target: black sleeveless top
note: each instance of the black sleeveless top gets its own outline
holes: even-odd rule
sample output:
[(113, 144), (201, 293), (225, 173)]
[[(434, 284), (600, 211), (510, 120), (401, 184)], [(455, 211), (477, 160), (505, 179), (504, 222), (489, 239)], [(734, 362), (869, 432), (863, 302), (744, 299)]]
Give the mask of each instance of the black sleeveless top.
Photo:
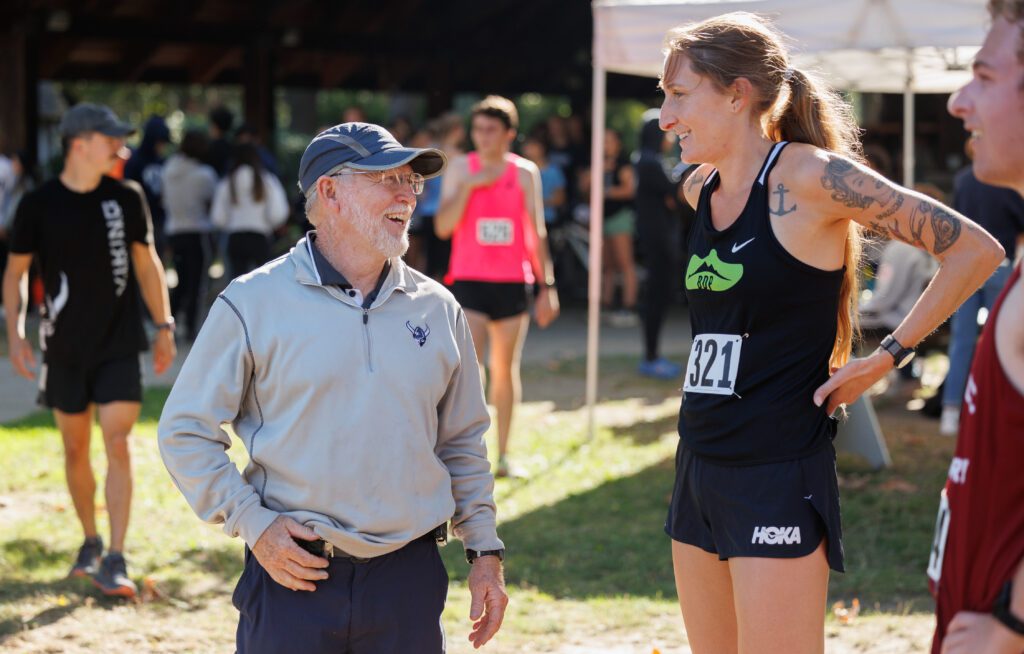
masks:
[(720, 181), (717, 170), (711, 172), (700, 193), (695, 222), (687, 242), (688, 265), (684, 276), (694, 342), (688, 364), (678, 428), (683, 444), (700, 456), (731, 465), (748, 465), (804, 457), (817, 451), (835, 437), (836, 422), (813, 403), (813, 392), (829, 378), (829, 362), (837, 334), (836, 318), (844, 269), (825, 272), (800, 261), (785, 250), (774, 234), (769, 219), (769, 201), (774, 199), (767, 186), (767, 178), (786, 142), (774, 144), (754, 183), (745, 207), (732, 225), (720, 232), (712, 226), (710, 198)]

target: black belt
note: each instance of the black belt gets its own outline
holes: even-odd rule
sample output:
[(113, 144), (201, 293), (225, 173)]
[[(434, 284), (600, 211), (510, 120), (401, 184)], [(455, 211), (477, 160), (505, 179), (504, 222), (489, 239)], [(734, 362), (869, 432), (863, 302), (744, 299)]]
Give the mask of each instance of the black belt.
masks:
[[(294, 538), (296, 544), (306, 551), (317, 556), (328, 559), (337, 558), (346, 558), (355, 563), (367, 563), (371, 558), (358, 557), (344, 551), (324, 539), (308, 540)], [(433, 541), (443, 545), (447, 542), (447, 525), (443, 524), (409, 542), (424, 540)]]

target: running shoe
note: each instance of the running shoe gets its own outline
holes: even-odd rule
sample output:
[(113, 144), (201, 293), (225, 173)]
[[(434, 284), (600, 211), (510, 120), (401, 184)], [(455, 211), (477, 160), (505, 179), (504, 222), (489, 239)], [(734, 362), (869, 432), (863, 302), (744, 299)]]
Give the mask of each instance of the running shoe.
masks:
[(523, 479), (527, 477), (527, 474), (517, 466), (510, 463), (506, 457), (500, 457), (495, 472), (495, 477), (500, 478)]
[(128, 576), (126, 570), (126, 561), (121, 553), (110, 553), (102, 559), (99, 572), (93, 578), (93, 584), (106, 595), (134, 599), (137, 592), (137, 586)]
[(79, 550), (75, 563), (69, 573), (68, 577), (81, 578), (90, 577), (96, 574), (100, 567), (100, 562), (103, 550), (103, 543), (101, 537), (97, 536), (91, 538), (87, 538)]
[(611, 327), (620, 328), (631, 328), (639, 325), (639, 318), (633, 311), (625, 309), (614, 311), (608, 315), (608, 323)]
[(639, 375), (661, 380), (672, 380), (678, 378), (682, 371), (681, 367), (663, 358), (648, 361), (646, 360), (641, 362), (638, 368)]

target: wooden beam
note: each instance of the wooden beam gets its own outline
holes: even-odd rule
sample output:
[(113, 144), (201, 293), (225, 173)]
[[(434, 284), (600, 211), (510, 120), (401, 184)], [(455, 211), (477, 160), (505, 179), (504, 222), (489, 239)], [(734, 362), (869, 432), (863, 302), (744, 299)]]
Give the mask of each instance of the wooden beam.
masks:
[(205, 85), (212, 84), (228, 67), (240, 68), (243, 60), (243, 49), (237, 47), (221, 48), (215, 55), (204, 49), (197, 49), (197, 55), (188, 63), (189, 77), (194, 83)]
[(159, 41), (155, 41), (148, 43), (133, 43), (124, 46), (121, 51), (121, 63), (114, 74), (121, 79), (128, 82), (138, 82), (149, 68), (152, 58), (160, 49), (163, 43)]

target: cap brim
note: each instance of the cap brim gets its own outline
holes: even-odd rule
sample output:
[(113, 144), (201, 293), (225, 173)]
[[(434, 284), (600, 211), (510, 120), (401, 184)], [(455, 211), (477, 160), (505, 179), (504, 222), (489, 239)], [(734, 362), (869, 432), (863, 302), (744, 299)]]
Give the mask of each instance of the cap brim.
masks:
[(118, 124), (106, 126), (102, 128), (95, 130), (99, 133), (114, 137), (119, 137), (128, 136), (134, 134), (137, 130), (133, 127), (127, 124), (119, 123)]
[(409, 164), (415, 172), (428, 179), (442, 174), (447, 165), (447, 157), (441, 150), (430, 148), (421, 149), (402, 147), (389, 149), (364, 158), (357, 162), (348, 162), (343, 166), (358, 170), (387, 170)]

